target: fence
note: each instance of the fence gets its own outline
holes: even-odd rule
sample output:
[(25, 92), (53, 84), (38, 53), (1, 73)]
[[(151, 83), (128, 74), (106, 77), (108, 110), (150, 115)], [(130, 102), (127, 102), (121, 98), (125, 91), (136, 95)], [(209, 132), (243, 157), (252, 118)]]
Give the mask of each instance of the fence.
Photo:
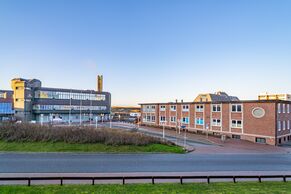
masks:
[(257, 175), (240, 175), (236, 176), (119, 176), (97, 177), (80, 177), (74, 176), (76, 177), (0, 177), (0, 181), (27, 181), (27, 185), (30, 186), (32, 181), (40, 180), (44, 181), (48, 180), (47, 181), (51, 180), (60, 181), (60, 185), (64, 185), (64, 180), (86, 180), (91, 181), (92, 185), (94, 185), (95, 181), (108, 180), (118, 180), (122, 181), (122, 184), (126, 184), (126, 180), (151, 180), (152, 184), (155, 184), (156, 179), (157, 180), (179, 180), (181, 185), (182, 183), (183, 185), (183, 181), (188, 179), (200, 179), (204, 180), (209, 184), (211, 183), (211, 179), (229, 179), (234, 183), (238, 182), (238, 179), (256, 179), (259, 181), (257, 182), (262, 182), (262, 179), (270, 179), (279, 178), (283, 180), (281, 181), (287, 182), (287, 178), (291, 178), (291, 175), (261, 175), (263, 176)]

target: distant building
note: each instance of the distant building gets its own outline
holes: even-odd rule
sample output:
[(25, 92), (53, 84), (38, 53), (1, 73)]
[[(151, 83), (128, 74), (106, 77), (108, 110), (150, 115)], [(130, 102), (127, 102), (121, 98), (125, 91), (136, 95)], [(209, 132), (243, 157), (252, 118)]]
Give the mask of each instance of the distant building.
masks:
[(291, 101), (291, 94), (272, 94), (264, 93), (266, 94), (261, 94), (258, 96), (258, 100), (280, 100)]
[(114, 120), (127, 121), (132, 122), (136, 122), (139, 118), (141, 116), (140, 109), (139, 107), (121, 106), (114, 106), (116, 107), (112, 107), (112, 111), (113, 117)]
[(199, 94), (194, 100), (194, 102), (224, 102), (235, 101), (239, 101), (239, 98), (235, 96), (229, 96), (227, 93), (219, 91), (220, 92), (213, 93)]
[(103, 117), (107, 119), (111, 111), (111, 94), (107, 92), (102, 92), (103, 77), (99, 76), (97, 83), (98, 87), (97, 91), (91, 90), (63, 89), (42, 87), (41, 81), (36, 79), (30, 79), (16, 78), (11, 81), (11, 86), (13, 90), (13, 100), (16, 119), (26, 122), (30, 121), (43, 122), (52, 122), (56, 121), (61, 122), (87, 122), (91, 121), (97, 117)]
[(10, 120), (12, 119), (14, 114), (13, 103), (13, 93), (12, 91), (4, 90), (0, 90), (0, 121)]

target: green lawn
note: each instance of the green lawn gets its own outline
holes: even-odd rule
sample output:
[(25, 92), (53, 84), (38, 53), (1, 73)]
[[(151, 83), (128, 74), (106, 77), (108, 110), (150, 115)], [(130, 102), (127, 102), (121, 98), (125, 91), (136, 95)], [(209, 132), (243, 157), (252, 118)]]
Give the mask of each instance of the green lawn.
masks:
[(115, 146), (100, 144), (71, 144), (60, 142), (53, 143), (51, 142), (8, 142), (0, 141), (0, 152), (3, 151), (27, 152), (95, 152), (118, 153), (146, 152), (169, 153), (184, 153), (183, 147), (168, 145), (156, 144), (152, 144), (145, 146), (135, 146), (131, 145)]
[(253, 182), (248, 182), (242, 183), (214, 183), (208, 184), (204, 183), (178, 184), (157, 184), (153, 185), (149, 184), (138, 184), (116, 185), (94, 185), (96, 186), (89, 185), (67, 185), (61, 186), (57, 185), (41, 186), (0, 186), (0, 193), (2, 194), (19, 193), (24, 194), (28, 193), (33, 194), (52, 194), (56, 193), (60, 194), (71, 193), (69, 194), (78, 193), (84, 193), (120, 194), (128, 194), (126, 193), (135, 194), (143, 194), (141, 193), (149, 194), (153, 193), (158, 194), (162, 193), (167, 194), (180, 194), (184, 193), (193, 194), (256, 194), (282, 194), (291, 193), (291, 183), (275, 182), (265, 182), (261, 183)]

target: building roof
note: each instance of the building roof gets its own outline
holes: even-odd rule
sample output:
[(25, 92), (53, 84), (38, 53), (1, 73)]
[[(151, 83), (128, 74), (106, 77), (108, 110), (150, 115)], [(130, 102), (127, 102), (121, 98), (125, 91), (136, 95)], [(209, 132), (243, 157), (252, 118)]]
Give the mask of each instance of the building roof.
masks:
[(139, 105), (161, 105), (174, 104), (172, 105), (181, 104), (225, 104), (229, 103), (233, 104), (240, 103), (286, 103), (291, 104), (291, 102), (290, 101), (280, 100), (241, 100), (237, 101), (225, 101), (209, 102), (211, 101), (205, 102), (173, 102), (159, 103), (153, 102), (155, 103), (139, 103)]
[(214, 102), (222, 102), (226, 101), (224, 102), (235, 101), (239, 101), (239, 98), (235, 96), (230, 96), (226, 93), (221, 91), (217, 91), (219, 92), (213, 93), (199, 94), (194, 100), (194, 102), (209, 102), (207, 101)]
[(73, 89), (57, 88), (42, 87), (37, 90), (44, 91), (49, 91), (64, 92), (80, 93), (89, 94), (111, 94), (108, 92), (100, 92), (93, 90), (87, 90)]

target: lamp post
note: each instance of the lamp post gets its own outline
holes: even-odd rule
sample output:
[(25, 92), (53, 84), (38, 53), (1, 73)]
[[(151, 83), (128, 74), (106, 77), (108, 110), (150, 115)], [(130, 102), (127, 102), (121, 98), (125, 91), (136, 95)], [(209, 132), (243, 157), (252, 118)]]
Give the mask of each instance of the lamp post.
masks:
[(207, 122), (206, 127), (206, 137), (208, 140), (208, 135), (209, 125)]
[(113, 117), (110, 113), (109, 117), (110, 123), (110, 128), (112, 128), (112, 117)]
[(41, 114), (40, 117), (40, 121), (42, 127), (43, 125), (43, 120), (44, 114)]
[(187, 136), (187, 130), (185, 128), (184, 139), (184, 148), (186, 146)]
[(96, 116), (95, 120), (96, 118), (96, 121), (95, 126), (97, 130), (98, 128), (98, 116)]
[(104, 118), (104, 114), (101, 114), (101, 120), (103, 124)]
[(163, 123), (163, 139), (165, 139), (165, 123)]
[(139, 129), (140, 123), (140, 116), (138, 114), (137, 119), (137, 129)]

